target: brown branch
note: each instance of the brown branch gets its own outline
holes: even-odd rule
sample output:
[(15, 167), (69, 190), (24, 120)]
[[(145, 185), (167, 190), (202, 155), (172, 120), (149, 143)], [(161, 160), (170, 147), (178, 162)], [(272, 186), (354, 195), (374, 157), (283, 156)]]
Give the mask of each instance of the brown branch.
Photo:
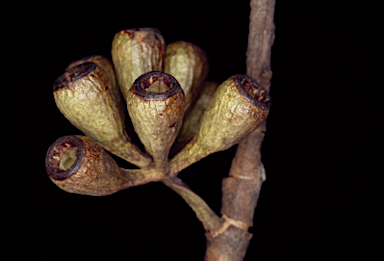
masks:
[[(243, 260), (252, 235), (243, 227), (234, 225), (238, 222), (251, 226), (253, 225), (254, 210), (256, 206), (262, 183), (265, 179), (265, 175), (264, 168), (262, 164), (260, 150), (266, 128), (265, 122), (261, 127), (257, 129), (241, 141), (239, 145), (230, 170), (229, 177), (223, 180), (222, 189), (223, 193), (221, 214), (236, 222), (218, 235), (214, 237), (209, 235), (207, 237), (207, 247), (205, 261), (225, 261), (223, 260), (239, 261)], [(274, 38), (274, 25), (273, 21), (275, 0), (251, 0), (251, 7), (249, 33), (247, 56), (247, 74), (255, 79), (259, 82), (269, 91), (270, 87), (270, 82), (272, 75), (270, 63), (271, 49)]]
[(263, 85), (263, 87), (269, 91), (272, 77), (271, 64), (271, 49), (275, 36), (275, 26), (273, 22), (275, 4), (276, 0), (251, 0), (250, 28), (249, 31), (247, 55), (246, 63), (247, 67), (247, 75), (248, 75), (254, 78)]

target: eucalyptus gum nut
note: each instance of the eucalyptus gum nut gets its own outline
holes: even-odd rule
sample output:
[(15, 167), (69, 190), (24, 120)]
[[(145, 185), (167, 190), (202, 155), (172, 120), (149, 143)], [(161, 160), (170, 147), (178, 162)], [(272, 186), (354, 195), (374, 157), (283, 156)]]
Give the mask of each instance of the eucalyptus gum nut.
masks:
[(172, 75), (177, 79), (185, 94), (186, 98), (185, 112), (188, 113), (192, 107), (198, 96), (209, 71), (207, 55), (197, 46), (191, 43), (182, 41), (178, 41), (168, 45), (166, 50), (165, 67), (164, 71)]
[(155, 163), (155, 167), (163, 173), (167, 173), (168, 157), (169, 151), (181, 127), (183, 121), (185, 98), (184, 93), (176, 79), (172, 76), (163, 72), (149, 72), (141, 76), (136, 80), (128, 94), (127, 101), (127, 109), (135, 130), (148, 153), (152, 156)]
[(112, 63), (108, 59), (103, 56), (99, 55), (92, 55), (73, 62), (67, 66), (66, 71), (67, 71), (72, 67), (88, 62), (92, 62), (96, 64), (102, 68), (106, 73), (111, 81), (113, 93), (114, 93), (119, 111), (121, 115), (122, 119), (125, 119), (125, 108), (119, 88), (117, 84), (115, 73), (115, 71)]
[(191, 141), (195, 134), (197, 133), (202, 115), (208, 106), (213, 96), (219, 85), (220, 84), (216, 82), (209, 81), (204, 83), (199, 97), (189, 114), (184, 118), (183, 124), (176, 140), (174, 144), (171, 149), (170, 155), (171, 157), (181, 150), (189, 141)]
[[(52, 182), (65, 191), (73, 193), (95, 196), (102, 196), (111, 194), (128, 187), (132, 186), (132, 182), (127, 175), (124, 175), (115, 161), (98, 145), (94, 141), (87, 137), (78, 135), (74, 136), (71, 135), (62, 137), (55, 141), (48, 150), (46, 155), (45, 164), (47, 173)], [(62, 161), (65, 161), (72, 150), (77, 152), (72, 154), (72, 164), (69, 164), (64, 170), (61, 166)]]
[(150, 157), (139, 150), (130, 140), (124, 129), (124, 123), (119, 112), (116, 99), (113, 93), (110, 80), (103, 69), (94, 63), (88, 62), (70, 68), (54, 82), (53, 87), (54, 99), (59, 109), (67, 119), (87, 136), (91, 138), (97, 143), (114, 154), (140, 167), (147, 167), (152, 161)]
[(127, 29), (116, 33), (112, 43), (112, 59), (115, 67), (117, 78), (122, 93), (125, 100), (135, 80), (142, 74), (152, 71), (164, 71), (164, 60), (166, 53), (166, 47), (164, 39), (159, 30), (152, 28), (137, 28), (135, 29)]
[(203, 116), (197, 133), (193, 139), (171, 160), (171, 176), (175, 174), (191, 164), (212, 153), (225, 150), (236, 144), (243, 138), (262, 124), (266, 119), (268, 115), (271, 103), (271, 98), (262, 86), (252, 78), (246, 75), (235, 75), (226, 80), (219, 86)]

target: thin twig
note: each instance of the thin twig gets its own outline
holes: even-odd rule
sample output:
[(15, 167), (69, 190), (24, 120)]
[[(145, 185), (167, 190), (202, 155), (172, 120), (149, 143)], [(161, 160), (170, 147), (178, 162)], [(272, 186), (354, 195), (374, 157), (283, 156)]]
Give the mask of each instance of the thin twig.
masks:
[(221, 218), (217, 216), (213, 210), (207, 205), (205, 201), (196, 194), (184, 183), (183, 183), (181, 179), (174, 177), (175, 178), (166, 179), (162, 181), (165, 185), (169, 187), (179, 194), (194, 211), (197, 217), (202, 223), (207, 233), (209, 233), (216, 230), (220, 227), (221, 223)]

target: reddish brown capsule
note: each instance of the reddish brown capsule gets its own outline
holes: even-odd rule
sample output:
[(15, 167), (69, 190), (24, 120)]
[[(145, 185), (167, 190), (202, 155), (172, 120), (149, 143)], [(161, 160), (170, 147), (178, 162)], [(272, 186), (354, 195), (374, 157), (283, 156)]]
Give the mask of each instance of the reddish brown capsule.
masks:
[(96, 196), (100, 196), (112, 194), (124, 188), (132, 186), (131, 181), (121, 172), (119, 167), (115, 161), (98, 145), (88, 137), (75, 135), (77, 136), (65, 136), (60, 138), (53, 143), (47, 151), (45, 163), (47, 173), (52, 182), (62, 189), (68, 192)]
[(160, 72), (149, 72), (141, 76), (136, 80), (127, 96), (127, 104), (128, 112), (132, 120), (133, 126), (141, 141), (144, 145), (147, 152), (153, 157), (156, 168), (161, 170), (162, 174), (167, 172), (166, 167), (168, 164), (168, 157), (169, 151), (181, 127), (184, 114), (184, 110), (185, 98), (184, 93), (176, 79), (172, 76), (166, 73)]
[(121, 169), (105, 150), (104, 150), (96, 143), (86, 136), (77, 136), (68, 135), (60, 138), (53, 143), (47, 151), (45, 163), (47, 172), (50, 179), (54, 183), (60, 188), (67, 192), (95, 196), (101, 196), (108, 195), (127, 188), (145, 184), (149, 182), (162, 180), (162, 176), (153, 169)]

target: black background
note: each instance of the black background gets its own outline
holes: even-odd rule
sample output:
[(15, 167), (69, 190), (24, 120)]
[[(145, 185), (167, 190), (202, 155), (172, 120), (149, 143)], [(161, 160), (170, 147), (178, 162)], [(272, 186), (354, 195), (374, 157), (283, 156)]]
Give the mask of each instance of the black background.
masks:
[[(7, 63), (10, 82), (6, 87), (14, 91), (11, 111), (16, 113), (3, 113), (14, 129), (11, 140), (15, 151), (12, 162), (12, 182), (2, 182), (6, 192), (3, 197), (6, 220), (3, 233), (7, 240), (6, 248), (7, 260), (19, 260), (24, 257), (39, 260), (91, 260), (98, 258), (109, 260), (203, 260), (205, 249), (204, 230), (192, 211), (178, 195), (160, 183), (153, 183), (119, 192), (105, 197), (92, 197), (66, 193), (54, 185), (46, 175), (44, 164), (45, 153), (50, 145), (61, 136), (81, 133), (65, 119), (56, 106), (52, 94), (52, 83), (72, 61), (94, 54), (100, 54), (111, 59), (110, 47), (115, 33), (123, 29), (142, 27), (159, 28), (167, 44), (179, 40), (192, 42), (207, 52), (210, 63), (209, 79), (221, 82), (233, 75), (246, 72), (245, 65), (250, 7), (248, 1), (167, 1), (130, 1), (80, 2), (70, 1), (45, 5), (28, 3), (12, 3), (12, 9), (3, 8), (2, 12), (12, 14), (5, 24), (5, 33), (10, 36), (3, 41), (5, 54), (13, 58)], [(333, 162), (339, 162), (338, 153), (339, 144), (330, 146), (327, 140), (329, 129), (334, 123), (331, 118), (333, 112), (323, 109), (322, 97), (329, 94), (321, 76), (331, 72), (332, 68), (318, 66), (322, 59), (328, 59), (322, 49), (327, 45), (325, 38), (330, 37), (325, 21), (317, 16), (317, 5), (277, 1), (275, 12), (276, 36), (272, 51), (272, 66), (273, 76), (271, 89), (272, 107), (267, 123), (267, 132), (262, 149), (262, 158), (267, 174), (255, 212), (254, 225), (250, 230), (253, 235), (245, 260), (273, 260), (279, 258), (291, 258), (297, 260), (312, 260), (323, 255), (342, 258), (350, 249), (359, 250), (361, 244), (351, 239), (356, 230), (350, 230), (349, 217), (355, 214), (349, 205), (359, 200), (353, 193), (337, 193), (345, 184), (337, 177), (330, 178), (329, 170)], [(221, 181), (228, 173), (236, 147), (211, 155), (181, 172), (179, 176), (220, 215)], [(114, 157), (121, 167), (130, 168), (129, 164)], [(333, 165), (332, 172), (342, 175), (341, 167)], [(331, 103), (340, 98), (334, 93)], [(344, 117), (336, 120), (345, 122), (350, 119)], [(333, 135), (347, 135), (333, 130)]]

